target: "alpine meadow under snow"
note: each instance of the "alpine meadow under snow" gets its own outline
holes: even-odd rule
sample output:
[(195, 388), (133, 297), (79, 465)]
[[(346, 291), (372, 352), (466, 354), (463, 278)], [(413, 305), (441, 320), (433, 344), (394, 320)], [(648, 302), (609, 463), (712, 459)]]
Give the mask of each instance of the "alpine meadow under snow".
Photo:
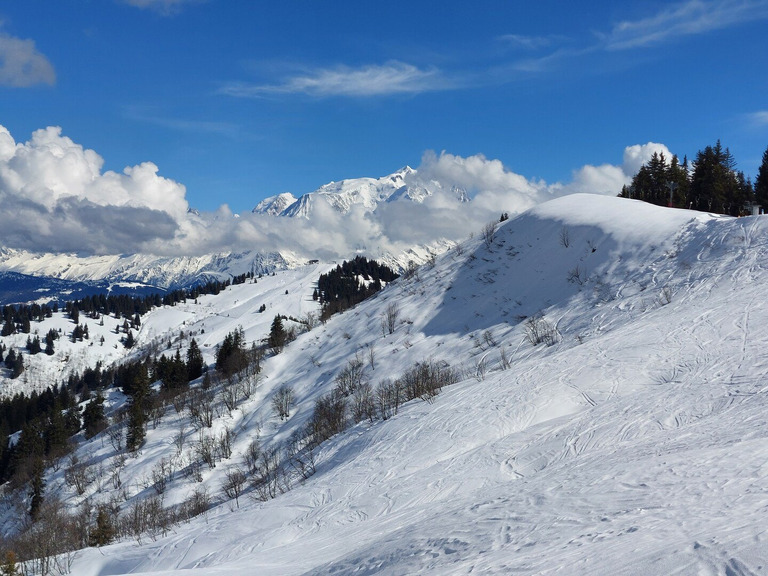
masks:
[[(768, 573), (765, 517), (768, 510), (768, 374), (765, 287), (768, 283), (768, 218), (737, 218), (659, 207), (627, 199), (577, 194), (549, 201), (499, 224), (495, 223), (385, 287), (379, 294), (299, 335), (278, 354), (265, 357), (253, 394), (233, 407), (219, 406), (207, 435), (233, 434), (229, 455), (189, 476), (175, 463), (162, 490), (163, 506), (176, 506), (204, 487), (216, 505), (187, 523), (74, 553), (67, 567), (78, 576), (273, 574), (688, 574), (743, 575)], [(318, 445), (312, 473), (265, 499), (249, 486), (232, 499), (222, 490), (257, 436), (264, 451), (284, 443), (311, 420), (316, 403), (333, 389), (341, 372), (357, 359), (370, 386), (398, 378), (420, 361), (450, 369), (460, 380), (428, 398), (408, 401), (391, 418), (365, 418)], [(276, 314), (302, 319), (319, 311), (311, 296), (318, 276), (335, 265), (321, 262), (284, 271), (144, 315), (131, 356), (137, 357), (151, 346), (163, 353), (184, 351), (194, 335), (209, 365), (224, 337), (241, 327), (247, 343), (265, 339)], [(122, 462), (120, 488), (108, 476), (119, 453), (104, 431), (87, 442), (79, 435), (78, 458), (92, 465), (93, 478), (80, 495), (65, 481), (63, 468), (46, 473), (46, 495), (57, 495), (74, 512), (87, 497), (94, 504), (119, 501), (122, 514), (153, 494), (153, 473), (172, 461), (184, 462), (205, 437), (190, 425), (188, 413), (167, 410), (139, 451)], [(81, 347), (83, 358), (112, 360), (117, 342)], [(294, 400), (286, 419), (272, 409), (276, 391), (288, 385)], [(19, 510), (6, 504), (5, 531), (12, 530)], [(113, 390), (107, 400), (113, 411), (124, 401), (121, 393)], [(29, 369), (32, 374), (54, 373), (53, 364)], [(56, 316), (40, 325), (41, 334), (64, 318)]]

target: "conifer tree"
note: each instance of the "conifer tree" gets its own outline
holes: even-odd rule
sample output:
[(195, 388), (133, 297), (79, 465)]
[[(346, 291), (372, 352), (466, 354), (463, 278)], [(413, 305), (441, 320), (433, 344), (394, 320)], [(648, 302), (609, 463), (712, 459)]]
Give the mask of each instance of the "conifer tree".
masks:
[(187, 353), (186, 358), (187, 375), (189, 380), (194, 380), (202, 375), (205, 367), (203, 356), (195, 339), (193, 338), (190, 343)]
[(280, 315), (276, 315), (271, 326), (268, 342), (269, 347), (276, 353), (280, 353), (285, 345), (287, 336), (283, 324), (282, 319)]
[(756, 202), (761, 205), (766, 213), (768, 213), (768, 147), (763, 154), (762, 161), (757, 174), (754, 184), (754, 190)]

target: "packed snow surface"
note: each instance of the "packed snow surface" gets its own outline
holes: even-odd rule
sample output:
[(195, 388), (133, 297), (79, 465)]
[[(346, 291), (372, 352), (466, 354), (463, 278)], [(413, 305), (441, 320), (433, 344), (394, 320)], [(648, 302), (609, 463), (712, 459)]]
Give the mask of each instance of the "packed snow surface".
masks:
[[(683, 574), (742, 575), (768, 573), (766, 518), (768, 511), (768, 327), (765, 292), (768, 281), (768, 217), (731, 218), (657, 207), (624, 199), (576, 195), (552, 201), (500, 225), (492, 238), (483, 233), (387, 287), (381, 294), (307, 332), (266, 363), (258, 393), (226, 419), (239, 431), (233, 465), (259, 424), (264, 444), (285, 437), (308, 420), (315, 399), (332, 389), (334, 376), (357, 353), (376, 360), (365, 371), (372, 384), (398, 376), (416, 362), (430, 359), (462, 370), (463, 381), (446, 388), (433, 402), (411, 401), (389, 420), (360, 423), (321, 446), (316, 475), (266, 503), (241, 496), (239, 509), (230, 501), (154, 540), (126, 541), (78, 553), (72, 573), (84, 576), (133, 574), (215, 576), (235, 574)], [(274, 313), (304, 314), (313, 310), (311, 281), (324, 265), (301, 274), (304, 268), (233, 288), (186, 306), (152, 312), (141, 325), (140, 342), (183, 328), (201, 338), (208, 359), (227, 331), (242, 325), (248, 341), (265, 336)], [(127, 468), (137, 479), (168, 451), (178, 422), (171, 416), (155, 430), (150, 429), (143, 452)], [(295, 388), (297, 404), (289, 420), (281, 422), (269, 410), (270, 393), (284, 382)], [(533, 317), (554, 341), (533, 346), (526, 335)], [(394, 334), (381, 328), (386, 308), (395, 302), (400, 313)], [(226, 463), (222, 463), (203, 480), (218, 497)], [(167, 494), (171, 502), (196, 486), (181, 477)], [(271, 308), (260, 315), (254, 308), (265, 301)], [(94, 449), (110, 453), (97, 436)]]

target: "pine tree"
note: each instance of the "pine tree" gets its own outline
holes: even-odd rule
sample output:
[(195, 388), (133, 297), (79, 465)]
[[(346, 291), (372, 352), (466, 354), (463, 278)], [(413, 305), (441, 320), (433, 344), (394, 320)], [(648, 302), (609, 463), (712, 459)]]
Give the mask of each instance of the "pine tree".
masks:
[(190, 380), (194, 380), (202, 375), (205, 367), (204, 360), (201, 352), (195, 339), (193, 338), (190, 343), (186, 356), (187, 360), (186, 363), (188, 379)]
[(45, 482), (43, 477), (44, 467), (41, 459), (37, 458), (34, 462), (29, 494), (30, 500), (30, 505), (29, 514), (33, 521), (37, 521), (44, 497)]
[(99, 392), (96, 397), (91, 400), (85, 407), (83, 411), (83, 421), (84, 435), (87, 440), (91, 438), (106, 428), (106, 421), (104, 409), (104, 396)]
[(761, 164), (758, 170), (757, 176), (754, 183), (754, 190), (756, 202), (761, 205), (766, 213), (768, 213), (768, 149), (767, 147), (763, 155)]
[(272, 348), (275, 353), (280, 353), (285, 345), (287, 336), (283, 324), (282, 319), (280, 315), (276, 315), (271, 326), (268, 342), (269, 347)]

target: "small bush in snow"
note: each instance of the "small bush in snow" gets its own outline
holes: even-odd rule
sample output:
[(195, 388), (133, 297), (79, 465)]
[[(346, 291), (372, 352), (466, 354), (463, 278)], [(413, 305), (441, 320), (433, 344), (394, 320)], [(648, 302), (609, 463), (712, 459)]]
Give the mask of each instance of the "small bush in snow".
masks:
[(538, 314), (527, 319), (525, 325), (526, 339), (534, 346), (543, 343), (550, 346), (556, 343), (559, 337), (559, 334), (556, 327)]

